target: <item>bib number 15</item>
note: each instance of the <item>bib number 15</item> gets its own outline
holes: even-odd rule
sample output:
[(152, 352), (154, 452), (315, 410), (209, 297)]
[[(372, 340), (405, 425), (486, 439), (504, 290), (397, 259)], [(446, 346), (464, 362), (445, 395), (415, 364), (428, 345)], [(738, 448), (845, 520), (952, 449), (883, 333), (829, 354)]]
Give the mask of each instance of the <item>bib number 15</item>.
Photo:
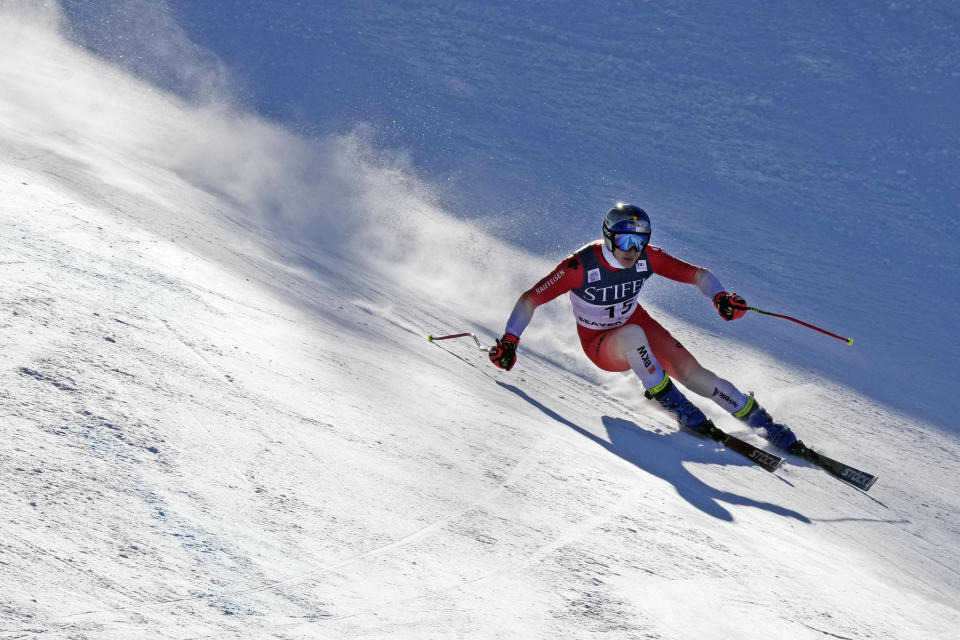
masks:
[(632, 308), (634, 300), (627, 300), (619, 306), (615, 305), (603, 308), (608, 312), (610, 318), (612, 319), (618, 316), (626, 315)]

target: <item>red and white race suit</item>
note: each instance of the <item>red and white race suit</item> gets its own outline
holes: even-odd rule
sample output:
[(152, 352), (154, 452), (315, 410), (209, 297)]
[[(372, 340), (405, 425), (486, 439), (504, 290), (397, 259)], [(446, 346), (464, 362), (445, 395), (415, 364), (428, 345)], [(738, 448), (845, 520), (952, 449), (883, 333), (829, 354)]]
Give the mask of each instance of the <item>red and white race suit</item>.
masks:
[(519, 337), (532, 318), (535, 308), (565, 293), (569, 293), (582, 347), (589, 359), (602, 369), (609, 371), (634, 370), (645, 388), (654, 388), (663, 381), (664, 371), (695, 393), (708, 397), (730, 412), (736, 412), (745, 405), (747, 398), (730, 383), (701, 366), (690, 352), (638, 303), (638, 297), (646, 280), (654, 275), (697, 286), (710, 299), (724, 288), (709, 270), (684, 262), (655, 245), (647, 246), (633, 268), (623, 268), (600, 239), (581, 248), (563, 260), (548, 274), (521, 295), (506, 326), (506, 331)]

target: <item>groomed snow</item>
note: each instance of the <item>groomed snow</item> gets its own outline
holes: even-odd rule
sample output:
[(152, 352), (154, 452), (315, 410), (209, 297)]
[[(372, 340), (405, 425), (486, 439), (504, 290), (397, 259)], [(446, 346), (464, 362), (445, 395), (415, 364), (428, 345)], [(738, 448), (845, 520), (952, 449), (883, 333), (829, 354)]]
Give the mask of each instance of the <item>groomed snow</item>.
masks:
[[(708, 366), (761, 395), (765, 405), (826, 453), (880, 476), (870, 493), (859, 492), (794, 458), (772, 475), (737, 455), (678, 432), (669, 416), (643, 400), (634, 379), (592, 371), (577, 347), (565, 300), (538, 311), (512, 373), (493, 369), (471, 340), (428, 343), (426, 335), (468, 330), (489, 344), (521, 290), (553, 265), (554, 258), (527, 253), (447, 214), (405, 160), (380, 153), (363, 132), (309, 141), (226, 105), (191, 105), (99, 60), (62, 37), (54, 24), (6, 7), (0, 10), (0, 330), (0, 484), (0, 638), (698, 638), (953, 638), (960, 619), (959, 444), (955, 436), (765, 352), (729, 340), (719, 318), (707, 330), (654, 306), (654, 312)], [(702, 401), (721, 428), (759, 444), (763, 441)], [(714, 313), (698, 293), (683, 291), (697, 312)], [(293, 201), (312, 212), (287, 211)]]

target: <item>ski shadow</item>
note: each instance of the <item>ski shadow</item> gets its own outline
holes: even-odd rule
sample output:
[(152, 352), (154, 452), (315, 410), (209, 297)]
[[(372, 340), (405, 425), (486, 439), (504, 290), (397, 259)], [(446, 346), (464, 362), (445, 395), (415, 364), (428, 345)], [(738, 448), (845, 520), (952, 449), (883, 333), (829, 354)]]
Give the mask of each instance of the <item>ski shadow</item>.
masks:
[(734, 516), (720, 503), (747, 506), (768, 511), (784, 517), (789, 517), (808, 524), (812, 521), (803, 514), (771, 503), (759, 501), (727, 491), (721, 491), (703, 482), (684, 467), (684, 462), (747, 467), (753, 465), (738, 454), (720, 450), (719, 445), (682, 432), (657, 433), (641, 428), (634, 422), (608, 416), (601, 417), (609, 439), (605, 440), (565, 418), (531, 397), (524, 391), (512, 385), (497, 381), (498, 385), (520, 397), (553, 419), (592, 441), (624, 460), (673, 485), (679, 495), (692, 505), (707, 514), (721, 520), (732, 521)]

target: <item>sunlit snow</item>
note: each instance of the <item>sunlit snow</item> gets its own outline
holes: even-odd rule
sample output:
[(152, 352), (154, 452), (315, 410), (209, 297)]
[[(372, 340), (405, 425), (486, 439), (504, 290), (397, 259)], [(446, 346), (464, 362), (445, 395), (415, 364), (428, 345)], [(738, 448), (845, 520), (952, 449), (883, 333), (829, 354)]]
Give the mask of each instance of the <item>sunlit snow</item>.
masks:
[[(754, 316), (726, 325), (693, 287), (657, 286), (649, 308), (707, 365), (757, 394), (771, 411), (825, 453), (880, 476), (865, 494), (794, 457), (773, 475), (730, 452), (678, 431), (670, 416), (643, 398), (636, 379), (595, 371), (580, 352), (565, 299), (538, 310), (513, 372), (494, 369), (471, 339), (429, 343), (426, 335), (470, 331), (486, 344), (499, 334), (516, 297), (564, 254), (508, 239), (509, 228), (446, 210), (452, 188), (430, 182), (437, 170), (384, 143), (370, 123), (308, 137), (253, 113), (217, 88), (203, 99), (166, 91), (66, 38), (66, 17), (51, 3), (0, 2), (0, 351), (0, 638), (698, 638), (953, 638), (960, 620), (959, 442), (935, 410), (918, 416), (892, 397), (924, 381), (899, 378), (896, 363), (875, 377), (888, 379), (889, 400), (878, 383), (847, 384), (844, 371), (882, 362), (875, 342), (851, 347), (779, 320)], [(811, 260), (830, 282), (820, 300), (806, 276), (769, 297), (782, 303), (803, 298), (794, 313), (833, 303), (835, 330), (880, 337), (894, 333), (882, 320), (886, 303), (926, 305), (931, 299), (880, 298), (873, 316), (861, 291), (846, 291), (842, 255)], [(741, 245), (717, 273), (762, 295), (765, 275), (744, 265), (765, 261), (778, 284), (804, 257), (773, 242)], [(707, 235), (666, 224), (665, 237), (696, 261), (716, 255)], [(481, 70), (444, 68), (444, 82), (464, 93), (485, 78)], [(756, 444), (765, 442), (705, 400), (700, 403), (719, 426)], [(803, 54), (812, 73), (842, 74), (825, 51)], [(936, 361), (939, 345), (904, 339), (923, 361)], [(920, 293), (954, 298), (953, 283), (934, 278)], [(821, 355), (867, 349), (820, 368), (805, 350)], [(937, 369), (942, 387), (957, 385), (951, 362)], [(583, 214), (589, 241), (600, 209)], [(689, 212), (677, 181), (673, 209)], [(510, 163), (551, 161), (515, 153)], [(943, 273), (957, 273), (954, 247)]]

